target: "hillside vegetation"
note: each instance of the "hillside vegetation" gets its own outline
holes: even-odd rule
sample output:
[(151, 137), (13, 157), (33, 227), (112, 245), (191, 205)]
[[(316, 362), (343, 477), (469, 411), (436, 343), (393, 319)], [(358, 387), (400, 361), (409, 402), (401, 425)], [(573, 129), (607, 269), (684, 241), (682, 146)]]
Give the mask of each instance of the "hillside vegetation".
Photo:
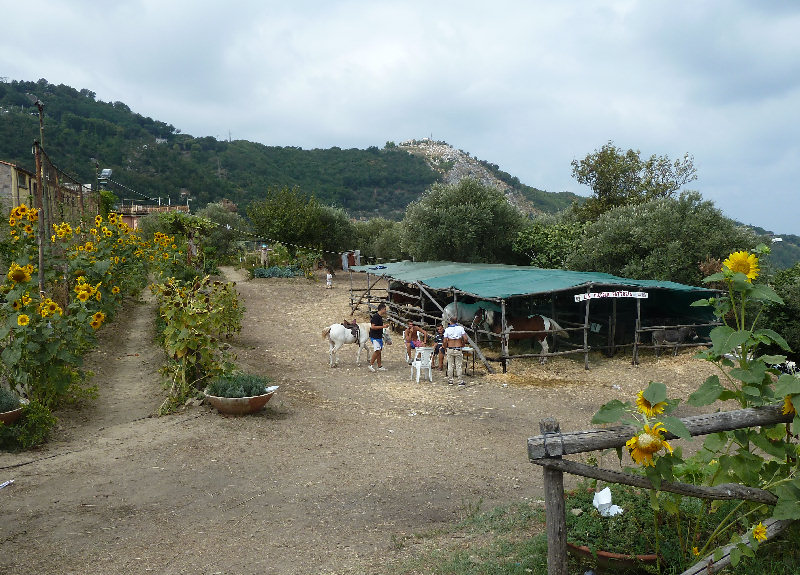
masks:
[(503, 190), (513, 203), (528, 212), (558, 212), (579, 197), (572, 194), (553, 194), (524, 185), (496, 166), (484, 163), (443, 143), (437, 143), (439, 149), (447, 148), (449, 160), (443, 161), (420, 152), (425, 146), (399, 146), (389, 143), (384, 148), (350, 149), (335, 148), (306, 150), (296, 147), (267, 146), (242, 140), (228, 141), (182, 134), (171, 125), (141, 116), (121, 102), (98, 101), (93, 91), (40, 81), (36, 82), (13, 82), (0, 84), (0, 158), (32, 171), (31, 143), (39, 137), (38, 110), (32, 103), (37, 98), (44, 102), (44, 147), (60, 168), (87, 182), (94, 181), (96, 168), (113, 168), (114, 180), (149, 197), (182, 201), (187, 196), (193, 200), (193, 209), (226, 198), (242, 206), (262, 198), (270, 187), (296, 186), (325, 204), (341, 207), (354, 217), (381, 216), (397, 220), (402, 218), (406, 206), (437, 181), (451, 181), (478, 169)]

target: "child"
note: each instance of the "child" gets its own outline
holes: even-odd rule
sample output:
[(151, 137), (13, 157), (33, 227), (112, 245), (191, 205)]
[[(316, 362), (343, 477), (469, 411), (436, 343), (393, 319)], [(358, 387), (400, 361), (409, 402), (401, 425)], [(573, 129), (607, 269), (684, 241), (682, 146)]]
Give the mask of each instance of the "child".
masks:
[(326, 289), (332, 289), (332, 282), (333, 276), (331, 268), (327, 268), (326, 281)]

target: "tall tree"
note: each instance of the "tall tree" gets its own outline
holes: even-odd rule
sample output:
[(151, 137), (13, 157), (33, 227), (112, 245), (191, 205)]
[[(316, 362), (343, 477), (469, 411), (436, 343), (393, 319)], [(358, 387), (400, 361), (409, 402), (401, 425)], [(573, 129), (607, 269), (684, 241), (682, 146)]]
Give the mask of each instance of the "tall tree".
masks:
[(402, 250), (418, 260), (445, 260), (467, 262), (516, 263), (520, 257), (512, 252), (512, 245), (518, 231), (524, 227), (525, 216), (507, 201), (504, 195), (498, 189), (481, 184), (475, 179), (467, 178), (454, 185), (436, 183), (418, 200), (409, 205), (402, 223)]
[(636, 279), (668, 280), (694, 285), (701, 285), (703, 275), (699, 265), (710, 258), (723, 259), (733, 251), (752, 249), (759, 243), (759, 238), (750, 230), (725, 217), (710, 201), (704, 201), (698, 192), (683, 192), (678, 198), (666, 197), (635, 205), (629, 205), (611, 209), (586, 227), (579, 247), (567, 259), (566, 268), (582, 271), (599, 271)]
[(653, 155), (647, 159), (641, 159), (641, 151), (629, 149), (625, 152), (609, 141), (603, 147), (588, 155), (582, 160), (572, 160), (572, 175), (579, 183), (587, 185), (592, 189), (593, 195), (583, 205), (573, 205), (574, 212), (586, 221), (595, 220), (603, 213), (617, 206), (642, 203), (654, 199), (671, 197), (686, 184), (697, 179), (693, 158), (686, 153), (682, 159), (672, 161), (666, 156)]
[(285, 186), (268, 190), (265, 199), (250, 204), (247, 211), (255, 231), (265, 238), (285, 244), (293, 258), (300, 247), (319, 249), (330, 252), (337, 252), (353, 246), (353, 227), (348, 216), (343, 210), (322, 205), (312, 196), (307, 198), (298, 187), (290, 188)]

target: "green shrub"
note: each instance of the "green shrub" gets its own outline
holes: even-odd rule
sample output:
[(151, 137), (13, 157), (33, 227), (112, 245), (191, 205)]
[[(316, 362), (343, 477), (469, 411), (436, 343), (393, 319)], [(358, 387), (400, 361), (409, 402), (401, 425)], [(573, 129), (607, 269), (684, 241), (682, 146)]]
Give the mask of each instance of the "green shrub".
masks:
[(18, 408), (20, 406), (20, 402), (18, 396), (13, 392), (4, 388), (0, 387), (0, 413), (11, 411)]
[(254, 268), (252, 271), (254, 278), (268, 278), (279, 277), (284, 278), (302, 276), (304, 275), (304, 271), (298, 266), (272, 266), (268, 268)]
[(264, 394), (265, 390), (272, 382), (271, 378), (261, 376), (242, 373), (236, 373), (221, 375), (214, 379), (206, 389), (206, 393), (213, 396), (234, 398), (241, 397), (250, 397)]
[[(593, 551), (601, 550), (631, 555), (644, 555), (654, 553), (658, 536), (658, 550), (665, 565), (682, 570), (694, 564), (698, 559), (692, 552), (693, 547), (701, 546), (737, 505), (738, 501), (719, 501), (714, 504), (690, 497), (682, 497), (666, 492), (658, 492), (658, 510), (654, 516), (650, 492), (619, 484), (611, 484), (612, 503), (624, 509), (623, 513), (603, 518), (593, 504), (594, 490), (586, 488), (589, 482), (584, 482), (584, 487), (568, 494), (565, 503), (567, 527), (567, 539), (570, 543), (587, 546)], [(579, 509), (583, 512), (578, 515), (572, 513), (572, 509)], [(745, 520), (742, 532), (748, 527)], [(658, 521), (658, 533), (655, 525)]]
[(17, 451), (29, 449), (42, 444), (46, 441), (57, 421), (47, 406), (33, 399), (29, 404), (25, 405), (21, 417), (13, 425), (0, 424), (0, 449), (11, 451)]

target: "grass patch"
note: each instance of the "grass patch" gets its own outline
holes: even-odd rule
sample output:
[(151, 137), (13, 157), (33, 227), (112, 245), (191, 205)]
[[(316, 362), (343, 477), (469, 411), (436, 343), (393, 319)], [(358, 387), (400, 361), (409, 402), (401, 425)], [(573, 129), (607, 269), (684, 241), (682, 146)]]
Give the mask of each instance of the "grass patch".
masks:
[[(465, 504), (462, 520), (446, 527), (393, 540), (395, 551), (405, 556), (390, 563), (386, 572), (390, 575), (547, 575), (547, 543), (545, 531), (545, 516), (543, 506), (529, 503), (518, 503), (480, 512), (479, 505)], [(729, 567), (719, 573), (727, 575), (784, 575), (800, 573), (800, 524), (795, 524), (774, 541), (761, 545), (755, 559), (743, 558), (736, 568)], [(582, 564), (570, 557), (568, 572), (582, 574), (593, 567), (587, 564)], [(662, 575), (676, 575), (683, 570), (667, 565), (662, 567)], [(605, 575), (624, 572), (604, 570)]]

